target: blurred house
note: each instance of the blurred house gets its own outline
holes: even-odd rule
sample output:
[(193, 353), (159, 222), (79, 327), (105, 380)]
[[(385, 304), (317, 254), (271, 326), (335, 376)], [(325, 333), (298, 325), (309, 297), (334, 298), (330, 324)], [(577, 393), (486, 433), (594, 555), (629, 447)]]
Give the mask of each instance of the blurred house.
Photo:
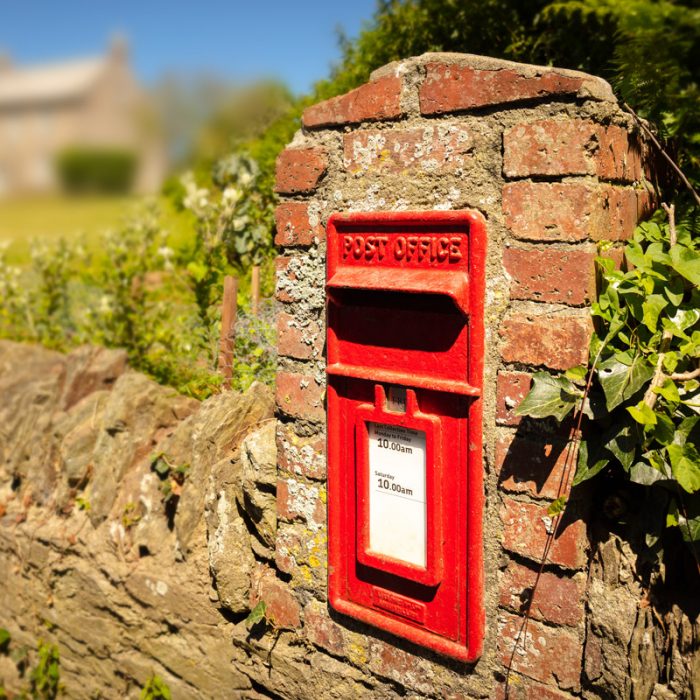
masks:
[(0, 57), (0, 196), (19, 194), (57, 191), (61, 188), (56, 166), (57, 156), (71, 148), (111, 150), (133, 153), (137, 160), (133, 189), (139, 192), (153, 192), (159, 188), (165, 173), (165, 150), (153, 112), (149, 107), (145, 92), (140, 88), (129, 65), (127, 44), (123, 39), (114, 39), (106, 55), (102, 57), (26, 67), (14, 66), (8, 56)]

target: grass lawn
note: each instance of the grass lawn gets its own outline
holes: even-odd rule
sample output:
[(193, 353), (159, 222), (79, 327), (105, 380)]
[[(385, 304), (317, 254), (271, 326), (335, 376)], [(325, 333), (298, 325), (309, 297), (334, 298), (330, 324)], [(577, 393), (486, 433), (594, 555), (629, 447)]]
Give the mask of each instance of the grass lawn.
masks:
[[(7, 259), (11, 264), (23, 264), (29, 261), (32, 239), (38, 239), (49, 242), (64, 238), (69, 239), (83, 236), (89, 246), (97, 241), (101, 232), (118, 226), (121, 220), (139, 210), (146, 200), (139, 197), (95, 197), (71, 198), (55, 196), (55, 197), (28, 198), (13, 200), (0, 200), (0, 245), (8, 241)], [(189, 214), (176, 211), (168, 199), (160, 197), (157, 201), (161, 214), (162, 226), (169, 231), (171, 243), (177, 245), (187, 240), (192, 234), (192, 221)]]

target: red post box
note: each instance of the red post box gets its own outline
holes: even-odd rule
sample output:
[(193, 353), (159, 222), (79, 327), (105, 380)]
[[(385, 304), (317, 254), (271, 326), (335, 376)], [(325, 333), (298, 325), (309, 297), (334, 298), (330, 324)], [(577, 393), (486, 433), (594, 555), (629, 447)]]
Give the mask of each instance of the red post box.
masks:
[(486, 233), (482, 216), (474, 211), (387, 213), (333, 215), (328, 223), (327, 296), (329, 599), (336, 610), (421, 645), (465, 661), (475, 660), (481, 653), (483, 634), (482, 512), (483, 502), (481, 403), (484, 346), (483, 315)]

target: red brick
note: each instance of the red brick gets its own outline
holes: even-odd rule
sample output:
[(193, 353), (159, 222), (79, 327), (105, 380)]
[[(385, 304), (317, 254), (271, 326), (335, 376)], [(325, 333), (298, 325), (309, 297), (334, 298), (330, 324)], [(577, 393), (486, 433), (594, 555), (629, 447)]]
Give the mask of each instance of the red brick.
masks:
[(312, 600), (304, 609), (304, 632), (307, 638), (311, 643), (328, 651), (335, 656), (344, 656), (346, 651), (345, 638), (345, 630), (330, 618), (326, 609), (318, 601)]
[[(504, 496), (502, 514), (504, 525), (504, 541), (503, 545), (505, 549), (537, 562), (541, 560), (548, 537), (548, 532), (552, 527), (552, 519), (547, 513), (547, 505), (519, 502)], [(552, 543), (548, 555), (548, 562), (567, 568), (574, 569), (583, 567), (587, 561), (586, 553), (588, 542), (585, 523), (581, 520), (567, 521), (561, 525), (556, 538)]]
[(526, 249), (510, 247), (504, 251), (504, 266), (511, 278), (510, 295), (512, 299), (530, 300), (579, 306), (588, 302), (595, 294), (595, 286), (594, 251), (581, 249), (559, 250), (551, 248), (541, 249)]
[(523, 372), (500, 371), (498, 375), (497, 382), (497, 393), (496, 422), (501, 425), (516, 426), (521, 422), (522, 418), (515, 414), (515, 409), (524, 398), (530, 388), (531, 382), (531, 375)]
[(449, 172), (466, 166), (471, 159), (474, 148), (474, 142), (471, 133), (464, 126), (450, 125), (429, 126), (429, 127), (375, 131), (360, 131), (344, 135), (344, 166), (351, 174), (422, 172)]
[(584, 77), (566, 75), (545, 69), (538, 75), (526, 76), (514, 69), (486, 70), (452, 64), (432, 63), (426, 66), (426, 77), (419, 94), (421, 114), (437, 114), (550, 96), (555, 95), (576, 95), (584, 83)]
[(316, 188), (327, 169), (327, 159), (325, 151), (319, 148), (288, 148), (278, 156), (276, 164), (276, 181), (275, 192), (289, 194), (312, 193)]
[(277, 578), (273, 570), (266, 566), (261, 565), (253, 572), (250, 602), (251, 608), (258, 604), (261, 600), (265, 602), (266, 609), (265, 613), (267, 618), (278, 628), (295, 629), (300, 626), (300, 606), (295, 597), (286, 584)]
[(325, 446), (325, 440), (323, 436), (316, 435), (308, 436), (300, 436), (296, 434), (292, 426), (278, 422), (277, 439), (278, 465), (281, 470), (308, 478), (322, 480), (326, 478)]
[(523, 181), (505, 184), (503, 191), (503, 208), (506, 224), (515, 237), (523, 240), (576, 242), (588, 239), (597, 240), (618, 240), (630, 238), (636, 224), (646, 214), (645, 203), (650, 199), (646, 191), (612, 186), (574, 183), (535, 183)]
[[(531, 619), (528, 623), (525, 638), (519, 640), (512, 664), (512, 670), (539, 681), (567, 690), (578, 691), (580, 687), (580, 680), (582, 665), (582, 645), (576, 634), (569, 630), (560, 628), (551, 628)], [(499, 623), (498, 643), (501, 661), (506, 667), (510, 661), (514, 644), (522, 623), (521, 618), (504, 613)], [(523, 640), (526, 646), (523, 650)]]
[(310, 485), (292, 478), (278, 479), (277, 488), (277, 516), (288, 521), (302, 521), (308, 524), (312, 529), (316, 530), (326, 522), (325, 491), (317, 485)]
[(508, 177), (518, 177), (536, 175), (595, 175), (602, 178), (614, 180), (636, 181), (642, 177), (639, 154), (630, 143), (627, 132), (622, 128), (614, 126), (605, 127), (587, 120), (566, 120), (562, 119), (523, 123), (510, 128), (504, 134), (504, 174)]
[(325, 339), (317, 323), (312, 321), (302, 328), (295, 325), (295, 317), (284, 312), (280, 312), (277, 316), (278, 353), (283, 356), (301, 359), (311, 359), (319, 357), (322, 353)]
[(586, 364), (588, 355), (588, 345), (592, 327), (590, 318), (578, 316), (528, 315), (514, 312), (502, 322), (499, 332), (503, 339), (500, 356), (507, 362), (516, 362), (534, 366), (544, 366), (554, 369), (564, 370), (579, 364)]
[(389, 678), (412, 690), (416, 690), (422, 693), (433, 695), (435, 690), (433, 682), (433, 671), (428, 660), (402, 650), (394, 645), (378, 639), (371, 639), (370, 644), (370, 657), (369, 668), (374, 674)]
[[(549, 437), (542, 437), (536, 440), (511, 434), (498, 439), (496, 445), (496, 468), (499, 475), (499, 483), (502, 490), (517, 493), (524, 493), (554, 500), (558, 497), (569, 453), (566, 442), (562, 440), (553, 440)], [(575, 460), (572, 468), (575, 470)]]
[[(539, 579), (530, 612), (533, 619), (543, 620), (550, 623), (575, 626), (583, 621), (584, 601), (586, 578), (584, 573), (580, 573), (571, 578), (564, 577), (545, 571)], [(537, 567), (529, 568), (511, 560), (506, 570), (501, 584), (500, 605), (519, 613), (523, 613), (530, 598), (537, 575)]]
[(313, 377), (296, 373), (282, 371), (277, 373), (276, 389), (277, 405), (285, 413), (292, 416), (318, 421), (323, 420), (325, 416), (324, 399), (325, 391), (323, 386), (319, 385)]
[(505, 695), (505, 683), (501, 682), (495, 689), (494, 700), (574, 700), (575, 696), (548, 686), (543, 685), (513, 672), (510, 677), (508, 692), (508, 696)]
[(315, 128), (326, 126), (349, 124), (370, 121), (393, 119), (400, 117), (405, 113), (400, 104), (402, 82), (400, 78), (395, 76), (384, 76), (361, 86), (343, 95), (335, 97), (307, 108), (303, 113), (302, 122), (305, 128)]
[(279, 205), (275, 210), (276, 230), (275, 244), (281, 246), (307, 246), (325, 240), (325, 229), (320, 223), (318, 216), (309, 214), (308, 204), (300, 202), (286, 202)]

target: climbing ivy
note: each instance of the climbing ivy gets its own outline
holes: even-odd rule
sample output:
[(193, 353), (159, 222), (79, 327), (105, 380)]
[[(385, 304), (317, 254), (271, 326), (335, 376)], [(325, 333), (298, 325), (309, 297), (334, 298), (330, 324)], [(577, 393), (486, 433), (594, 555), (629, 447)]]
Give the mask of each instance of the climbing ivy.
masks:
[[(646, 543), (659, 556), (661, 535), (664, 527), (677, 527), (696, 558), (700, 552), (700, 458), (697, 451), (700, 428), (700, 252), (690, 224), (675, 225), (673, 207), (664, 207), (649, 221), (637, 226), (632, 240), (625, 245), (623, 267), (619, 270), (611, 258), (603, 256), (605, 245), (596, 260), (600, 290), (592, 309), (595, 329), (591, 340), (588, 366), (577, 366), (557, 377), (541, 371), (534, 375), (532, 388), (516, 410), (519, 415), (563, 421), (573, 414), (580, 430), (574, 429), (572, 438), (578, 454), (572, 486), (576, 486), (604, 472), (615, 472), (649, 489), (655, 506), (647, 519)], [(566, 504), (559, 498), (558, 510)]]

